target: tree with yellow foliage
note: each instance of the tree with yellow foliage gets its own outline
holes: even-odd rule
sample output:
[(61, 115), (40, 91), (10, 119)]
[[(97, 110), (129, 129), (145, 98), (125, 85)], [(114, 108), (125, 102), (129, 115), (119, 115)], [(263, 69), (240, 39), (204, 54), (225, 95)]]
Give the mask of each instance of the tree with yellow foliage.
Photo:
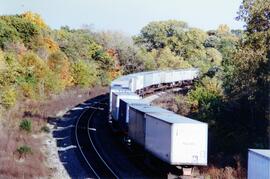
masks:
[(31, 12), (32, 11), (28, 11), (24, 13), (21, 15), (21, 16), (26, 19), (30, 21), (34, 24), (41, 28), (41, 29), (45, 29), (48, 28), (48, 27), (41, 17), (40, 16), (39, 14)]
[(72, 77), (70, 71), (70, 66), (71, 66), (69, 61), (67, 57), (63, 52), (59, 51), (56, 52), (51, 54), (48, 58), (48, 65), (51, 70), (56, 73), (60, 74), (60, 76), (64, 86), (71, 86), (72, 84)]

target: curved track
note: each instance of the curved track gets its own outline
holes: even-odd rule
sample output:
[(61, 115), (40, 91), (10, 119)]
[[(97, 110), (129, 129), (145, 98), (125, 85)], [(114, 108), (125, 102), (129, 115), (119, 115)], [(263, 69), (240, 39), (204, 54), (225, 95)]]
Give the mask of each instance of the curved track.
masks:
[(100, 110), (99, 105), (99, 103), (107, 99), (104, 97), (100, 99), (97, 99), (97, 101), (94, 101), (92, 105), (87, 106), (88, 109), (82, 112), (82, 113), (78, 119), (76, 124), (75, 131), (76, 141), (80, 151), (82, 155), (89, 167), (91, 171), (91, 176), (95, 178), (119, 178), (106, 162), (99, 153), (93, 141), (93, 133), (95, 132), (95, 128), (92, 127), (94, 126), (90, 126), (91, 122), (90, 122), (92, 119), (97, 110)]

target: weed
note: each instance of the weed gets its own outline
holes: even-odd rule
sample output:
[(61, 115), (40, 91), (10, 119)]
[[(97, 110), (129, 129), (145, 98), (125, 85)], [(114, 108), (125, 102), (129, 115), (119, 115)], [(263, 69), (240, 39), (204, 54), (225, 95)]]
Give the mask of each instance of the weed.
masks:
[(50, 128), (48, 126), (45, 126), (41, 127), (41, 129), (42, 132), (49, 133), (50, 132)]
[(32, 127), (32, 122), (30, 120), (26, 119), (25, 119), (20, 122), (20, 126), (19, 126), (21, 130), (24, 130), (29, 133), (30, 131), (31, 133)]
[(32, 150), (31, 147), (30, 147), (26, 145), (23, 145), (17, 148), (17, 152), (19, 153), (20, 157), (20, 158), (24, 157), (29, 154), (32, 154)]

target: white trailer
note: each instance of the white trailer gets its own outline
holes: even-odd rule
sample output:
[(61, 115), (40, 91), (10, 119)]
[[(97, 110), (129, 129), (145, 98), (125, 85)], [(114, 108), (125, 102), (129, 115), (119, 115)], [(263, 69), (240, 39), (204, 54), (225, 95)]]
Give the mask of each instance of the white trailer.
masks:
[(190, 119), (173, 113), (169, 114), (159, 113), (160, 114), (152, 113), (146, 113), (145, 117), (146, 121), (145, 136), (145, 149), (154, 155), (158, 158), (172, 165), (207, 165), (207, 157), (208, 135), (208, 125), (205, 123)]
[(152, 85), (153, 85), (153, 78), (154, 72), (150, 71), (152, 72), (145, 72), (144, 75), (144, 87), (148, 87)]
[(115, 92), (125, 92), (126, 93), (131, 92), (129, 88), (124, 88), (120, 86), (111, 86), (110, 89), (110, 106), (109, 111), (111, 114), (112, 110), (112, 93)]
[(132, 92), (136, 92), (134, 91), (144, 88), (144, 78), (143, 71), (142, 73), (138, 73), (130, 75), (128, 76), (132, 79), (130, 81), (130, 85), (129, 85)]
[(115, 121), (118, 121), (119, 113), (119, 107), (120, 99), (141, 99), (139, 98), (141, 97), (136, 94), (132, 92), (112, 92), (112, 116)]
[(128, 136), (136, 143), (144, 147), (145, 145), (145, 128), (146, 124), (145, 115), (147, 113), (161, 113), (161, 112), (165, 114), (168, 113), (172, 113), (172, 112), (158, 107), (152, 106), (144, 106), (130, 105), (129, 114), (128, 132)]
[(248, 154), (248, 179), (269, 179), (270, 177), (270, 150), (256, 149), (249, 149)]
[(174, 82), (173, 71), (171, 70), (169, 71), (165, 71), (164, 74), (164, 83), (170, 83)]
[(129, 121), (129, 108), (131, 105), (134, 106), (150, 106), (150, 103), (142, 99), (141, 100), (137, 99), (120, 99), (119, 112), (119, 122), (128, 123)]

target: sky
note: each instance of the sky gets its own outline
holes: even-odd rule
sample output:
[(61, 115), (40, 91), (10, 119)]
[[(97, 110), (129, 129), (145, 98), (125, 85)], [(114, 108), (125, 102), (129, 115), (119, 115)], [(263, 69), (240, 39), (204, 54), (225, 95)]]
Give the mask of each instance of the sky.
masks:
[(51, 28), (56, 29), (66, 25), (72, 28), (80, 28), (86, 25), (90, 26), (94, 31), (105, 30), (119, 31), (131, 35), (135, 35), (139, 33), (142, 27), (153, 21), (173, 19), (184, 21), (188, 23), (190, 27), (195, 27), (207, 30), (216, 29), (221, 24), (227, 24), (232, 29), (243, 29), (243, 22), (236, 21), (237, 12), (242, 0), (0, 0), (0, 15), (19, 14), (23, 12), (30, 11), (40, 14), (45, 21)]

